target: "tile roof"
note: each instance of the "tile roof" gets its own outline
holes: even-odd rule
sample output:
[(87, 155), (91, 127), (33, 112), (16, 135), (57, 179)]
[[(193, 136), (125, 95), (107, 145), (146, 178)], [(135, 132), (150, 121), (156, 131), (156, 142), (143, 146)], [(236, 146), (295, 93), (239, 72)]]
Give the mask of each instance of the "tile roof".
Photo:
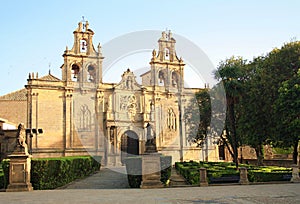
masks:
[(62, 81), (60, 79), (56, 77), (49, 73), (49, 74), (40, 78), (39, 79), (39, 80), (52, 81)]
[(7, 94), (2, 96), (0, 96), (0, 100), (5, 100), (20, 101), (25, 101), (27, 100), (26, 93), (27, 95), (27, 91), (24, 87), (23, 89), (18, 90)]

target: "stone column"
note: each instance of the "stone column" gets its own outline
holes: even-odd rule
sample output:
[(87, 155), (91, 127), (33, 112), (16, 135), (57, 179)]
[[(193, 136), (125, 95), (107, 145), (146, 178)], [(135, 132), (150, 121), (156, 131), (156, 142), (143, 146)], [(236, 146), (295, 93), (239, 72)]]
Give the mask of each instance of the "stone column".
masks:
[(294, 164), (292, 166), (292, 177), (290, 181), (294, 183), (299, 183), (300, 181), (299, 173), (299, 169), (298, 165)]
[(71, 89), (67, 89), (69, 90), (65, 90), (65, 96), (64, 100), (65, 110), (64, 115), (65, 125), (64, 129), (65, 145), (65, 149), (69, 149), (73, 147), (73, 136), (72, 132), (73, 132), (72, 128), (73, 124), (72, 117), (73, 119), (73, 109), (72, 94), (73, 94)]
[(249, 184), (249, 183), (247, 175), (247, 168), (243, 167), (241, 167), (240, 169), (239, 167), (240, 174), (240, 178), (239, 183), (243, 185), (245, 185)]
[(206, 168), (200, 168), (199, 171), (200, 175), (199, 176), (199, 180), (200, 186), (208, 186), (207, 177), (207, 172)]

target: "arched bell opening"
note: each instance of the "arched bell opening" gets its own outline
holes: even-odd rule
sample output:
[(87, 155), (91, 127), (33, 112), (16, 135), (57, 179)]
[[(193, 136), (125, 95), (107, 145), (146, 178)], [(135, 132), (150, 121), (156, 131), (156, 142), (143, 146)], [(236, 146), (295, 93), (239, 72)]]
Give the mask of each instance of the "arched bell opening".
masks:
[(163, 71), (161, 69), (158, 74), (158, 80), (159, 86), (164, 86), (165, 82), (165, 75)]
[(96, 70), (94, 65), (89, 65), (88, 68), (88, 72), (87, 81), (90, 82), (95, 82), (96, 78)]
[(175, 71), (173, 71), (172, 74), (171, 82), (172, 84), (171, 83), (172, 87), (177, 88), (178, 88), (179, 84), (179, 74)]
[(73, 64), (71, 70), (71, 80), (74, 81), (79, 81), (79, 73), (80, 69), (78, 65), (77, 64)]

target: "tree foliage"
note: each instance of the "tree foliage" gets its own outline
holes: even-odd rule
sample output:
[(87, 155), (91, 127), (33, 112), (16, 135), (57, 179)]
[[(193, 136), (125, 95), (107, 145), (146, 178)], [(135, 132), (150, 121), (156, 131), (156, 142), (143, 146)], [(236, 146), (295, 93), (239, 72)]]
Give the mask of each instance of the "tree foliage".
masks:
[(208, 130), (209, 127), (211, 122), (211, 103), (210, 96), (208, 90), (209, 89), (203, 89), (196, 93), (196, 98), (198, 103), (200, 116), (198, 132), (197, 131), (197, 136), (195, 137), (196, 143), (197, 141), (198, 146), (203, 146), (203, 144), (206, 138), (207, 138)]
[[(236, 123), (238, 115), (237, 107), (240, 100), (241, 95), (243, 87), (242, 85), (244, 80), (243, 68), (247, 62), (241, 57), (232, 57), (220, 63), (215, 74), (215, 77), (220, 80), (224, 87), (226, 94), (226, 115), (225, 128), (226, 136), (232, 148), (231, 153), (237, 168), (238, 166), (238, 148), (240, 139), (237, 133), (237, 123)], [(228, 148), (230, 147), (226, 145)]]
[(276, 48), (265, 55), (254, 58), (252, 62), (247, 62), (240, 57), (233, 57), (221, 62), (215, 75), (223, 84), (226, 92), (226, 99), (227, 105), (225, 130), (227, 138), (233, 150), (232, 152), (235, 162), (237, 162), (237, 147), (244, 144), (252, 146), (255, 149), (258, 160), (258, 164), (262, 164), (263, 154), (262, 145), (271, 142), (274, 146), (289, 147), (293, 146), (294, 150), (294, 163), (296, 163), (297, 153), (297, 147), (299, 139), (299, 106), (300, 102), (299, 83), (299, 74), (296, 73), (300, 67), (300, 41), (295, 41), (283, 45), (280, 49)]
[(283, 82), (281, 86), (278, 91), (279, 95), (275, 103), (275, 108), (277, 119), (278, 117), (277, 124), (277, 134), (275, 135), (276, 141), (277, 146), (288, 147), (293, 146), (293, 159), (294, 163), (297, 163), (298, 147), (298, 143), (300, 139), (300, 68), (297, 74), (290, 79)]

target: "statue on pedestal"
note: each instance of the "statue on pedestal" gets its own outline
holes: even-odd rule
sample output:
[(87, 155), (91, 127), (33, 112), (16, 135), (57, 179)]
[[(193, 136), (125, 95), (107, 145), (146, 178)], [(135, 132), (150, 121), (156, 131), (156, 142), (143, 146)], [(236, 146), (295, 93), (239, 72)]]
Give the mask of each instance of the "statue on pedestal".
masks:
[(28, 148), (26, 140), (26, 136), (24, 124), (22, 123), (21, 122), (18, 126), (18, 129), (16, 137), (17, 137), (16, 140), (16, 145), (15, 152), (21, 152), (26, 154), (27, 156), (28, 154)]
[(146, 127), (147, 131), (147, 140), (145, 146), (145, 153), (153, 153), (157, 152), (156, 143), (156, 137), (154, 132), (150, 124), (148, 123)]
[(9, 184), (7, 187), (6, 191), (9, 192), (28, 191), (32, 191), (33, 189), (32, 185), (30, 182), (31, 160), (31, 155), (29, 155), (26, 140), (26, 133), (25, 128), (23, 123), (19, 123), (16, 138), (16, 143), (15, 150), (7, 157), (10, 159), (9, 168)]

